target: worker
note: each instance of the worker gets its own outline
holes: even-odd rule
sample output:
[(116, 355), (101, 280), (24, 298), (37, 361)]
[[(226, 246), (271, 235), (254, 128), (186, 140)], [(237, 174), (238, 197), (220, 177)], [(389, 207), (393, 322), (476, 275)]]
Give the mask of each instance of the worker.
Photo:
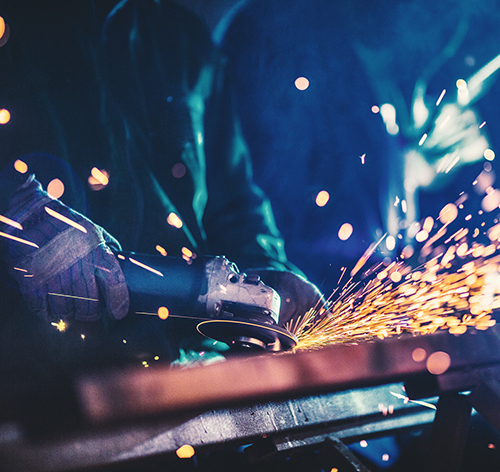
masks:
[[(57, 327), (68, 325), (74, 338), (91, 342), (86, 334), (104, 323), (115, 334), (113, 347), (124, 350), (136, 341), (136, 351), (161, 352), (166, 359), (175, 360), (185, 328), (184, 321), (126, 317), (129, 305), (126, 282), (113, 250), (168, 254), (190, 258), (223, 254), (245, 271), (255, 271), (282, 296), (281, 325), (306, 311), (318, 301), (319, 291), (287, 260), (281, 235), (275, 225), (269, 201), (252, 180), (250, 158), (233, 109), (223, 57), (213, 45), (201, 20), (171, 1), (127, 0), (119, 3), (85, 0), (74, 2), (54, 1), (36, 4), (17, 0), (0, 3), (0, 15), (5, 19), (10, 37), (0, 49), (0, 87), (4, 90), (2, 107), (10, 112), (12, 118), (1, 127), (0, 223), (3, 287), (21, 288), (22, 302), (13, 289), (1, 309), (4, 320), (15, 315), (14, 326), (19, 324), (19, 303), (24, 304), (43, 321), (37, 334), (52, 338)], [(64, 194), (50, 193), (53, 182), (64, 184)], [(92, 169), (96, 169), (94, 179), (87, 183)]]
[(427, 216), (436, 219), (444, 205), (456, 200), (461, 192), (470, 193), (472, 183), (482, 170), (497, 165), (492, 160), (498, 123), (494, 109), (499, 88), (494, 66), (482, 75), (484, 82), (476, 85), (467, 102), (457, 101), (457, 95), (465, 96), (468, 79), (499, 54), (495, 39), (498, 26), (495, 4), (421, 0), (387, 1), (315, 0), (311, 2), (248, 0), (235, 12), (225, 31), (221, 27), (216, 31), (228, 57), (243, 132), (254, 159), (256, 181), (273, 202), (278, 224), (287, 242), (287, 254), (317, 283), (335, 287), (344, 266), (350, 270), (369, 247), (387, 236), (378, 246), (371, 261), (393, 260), (408, 246), (407, 253), (418, 253), (418, 244), (414, 239)]

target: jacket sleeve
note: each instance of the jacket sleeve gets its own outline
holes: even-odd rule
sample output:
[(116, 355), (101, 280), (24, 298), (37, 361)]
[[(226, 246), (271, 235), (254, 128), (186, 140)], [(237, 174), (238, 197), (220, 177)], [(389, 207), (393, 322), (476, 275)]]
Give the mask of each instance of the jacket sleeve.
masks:
[[(184, 223), (184, 227), (189, 227), (203, 253), (225, 255), (244, 268), (266, 267), (284, 270), (291, 267), (286, 258), (282, 237), (276, 227), (269, 201), (253, 181), (250, 158), (235, 112), (223, 57), (211, 42), (209, 33), (198, 18), (173, 3), (141, 0), (129, 0), (120, 3), (108, 19), (105, 28), (105, 51), (114, 67), (108, 67), (112, 92), (116, 97), (133, 141), (143, 137), (136, 149), (142, 163), (147, 163), (165, 194), (173, 201)], [(190, 187), (181, 187), (167, 175), (169, 167), (176, 162), (183, 162), (190, 171)]]
[(211, 249), (218, 253), (224, 253), (245, 268), (266, 267), (282, 270), (300, 271), (287, 260), (283, 239), (275, 223), (270, 201), (264, 193), (253, 181), (251, 161), (248, 148), (245, 142), (235, 110), (224, 57), (219, 56), (217, 63), (212, 94), (207, 103), (205, 125), (207, 163), (208, 199), (204, 222)]

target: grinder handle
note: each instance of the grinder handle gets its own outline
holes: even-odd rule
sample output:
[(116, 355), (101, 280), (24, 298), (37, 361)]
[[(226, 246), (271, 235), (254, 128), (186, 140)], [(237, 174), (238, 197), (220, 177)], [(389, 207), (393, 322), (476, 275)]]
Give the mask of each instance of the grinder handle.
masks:
[(161, 306), (168, 308), (169, 312), (176, 315), (195, 318), (206, 317), (206, 308), (204, 304), (198, 301), (198, 297), (207, 291), (207, 282), (204, 269), (205, 265), (203, 258), (193, 260), (188, 264), (184, 259), (175, 257), (167, 257), (129, 252), (115, 252), (125, 277), (130, 297), (130, 313), (145, 314), (156, 314)]

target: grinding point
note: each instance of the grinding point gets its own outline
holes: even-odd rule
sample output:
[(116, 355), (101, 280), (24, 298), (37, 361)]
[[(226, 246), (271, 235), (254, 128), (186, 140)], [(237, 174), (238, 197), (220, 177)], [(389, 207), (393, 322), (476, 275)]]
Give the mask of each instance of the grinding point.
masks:
[(285, 351), (291, 349), (296, 345), (298, 340), (295, 336), (285, 329), (277, 326), (262, 324), (239, 319), (215, 319), (201, 322), (197, 326), (198, 332), (205, 336), (215, 340), (223, 342), (234, 348), (242, 350), (249, 350), (256, 351), (260, 350), (275, 351)]

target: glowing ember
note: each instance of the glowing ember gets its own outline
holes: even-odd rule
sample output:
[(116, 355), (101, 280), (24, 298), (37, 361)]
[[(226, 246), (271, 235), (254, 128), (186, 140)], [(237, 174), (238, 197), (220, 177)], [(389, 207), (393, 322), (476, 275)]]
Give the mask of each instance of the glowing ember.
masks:
[(446, 88), (445, 90), (444, 88), (436, 102), (436, 106), (440, 106), (439, 105), (441, 102), (446, 92)]
[(28, 171), (28, 167), (26, 163), (18, 159), (14, 162), (14, 166), (15, 170), (22, 174), (26, 173)]
[(495, 158), (495, 153), (494, 151), (490, 149), (486, 149), (484, 152), (484, 158), (489, 161), (493, 161)]
[(179, 229), (183, 226), (183, 222), (182, 221), (177, 214), (176, 214), (172, 212), (172, 213), (169, 214), (167, 218), (167, 223), (172, 226)]
[(63, 332), (66, 330), (67, 326), (65, 322), (61, 319), (60, 321), (56, 323), (57, 322), (52, 322), (51, 325), (56, 327), (57, 330), (61, 332)]
[(338, 235), (339, 239), (343, 241), (347, 240), (352, 235), (353, 231), (353, 226), (349, 223), (344, 223), (339, 230)]
[(22, 225), (17, 222), (6, 217), (2, 215), (0, 215), (0, 222), (1, 222), (16, 228), (20, 230), (24, 230), (23, 229)]
[(109, 183), (109, 176), (107, 172), (101, 170), (96, 167), (95, 167), (91, 169), (91, 176), (101, 184), (105, 186)]
[(431, 354), (427, 360), (426, 365), (427, 369), (431, 374), (438, 375), (442, 374), (447, 371), (451, 364), (451, 359), (448, 353), (440, 351), (438, 351)]
[(1, 125), (6, 124), (10, 121), (11, 116), (9, 111), (5, 109), (1, 109), (0, 112), (0, 123)]
[(301, 91), (302, 91), (306, 90), (309, 86), (309, 80), (305, 77), (298, 77), (295, 81), (294, 83), (297, 89)]
[(163, 256), (167, 256), (167, 251), (162, 246), (158, 245), (156, 245), (156, 250)]
[(63, 182), (59, 179), (52, 179), (54, 180), (50, 181), (47, 187), (47, 193), (52, 197), (56, 199), (58, 199), (64, 194), (65, 188)]
[(422, 348), (417, 348), (413, 350), (412, 355), (412, 359), (416, 362), (421, 362), (425, 359), (427, 355), (426, 351)]
[(72, 295), (63, 294), (48, 292), (48, 295), (75, 299), (98, 302), (99, 300), (97, 299), (85, 297), (83, 297)]
[(193, 256), (193, 252), (189, 249), (187, 247), (183, 247), (181, 250), (182, 253), (184, 257), (191, 258)]
[(419, 142), (418, 141), (418, 146), (422, 146), (426, 140), (428, 136), (427, 133), (424, 133), (421, 138)]
[(109, 182), (109, 174), (106, 170), (102, 169), (97, 169), (99, 168), (95, 167), (91, 169), (91, 174), (88, 178), (88, 183), (91, 189), (95, 191), (101, 190), (107, 186)]
[(13, 240), (14, 241), (19, 242), (26, 245), (34, 247), (38, 249), (40, 247), (39, 246), (32, 242), (24, 239), (23, 238), (19, 238), (6, 233), (0, 232), (0, 237), (2, 237)]
[(179, 458), (184, 459), (193, 457), (195, 455), (195, 451), (193, 447), (189, 445), (183, 445), (176, 450), (176, 454)]
[(167, 319), (169, 315), (169, 311), (167, 307), (161, 306), (159, 308), (157, 313), (159, 318), (163, 320), (165, 320)]
[(48, 207), (45, 207), (46, 212), (51, 216), (75, 228), (84, 233), (88, 233), (85, 227), (68, 218), (52, 209)]
[(320, 207), (324, 207), (328, 202), (330, 198), (330, 196), (328, 192), (324, 190), (321, 190), (317, 195), (315, 201), (316, 205)]
[(130, 257), (129, 260), (134, 264), (155, 274), (160, 276), (163, 277), (163, 274), (159, 271), (137, 260)]

